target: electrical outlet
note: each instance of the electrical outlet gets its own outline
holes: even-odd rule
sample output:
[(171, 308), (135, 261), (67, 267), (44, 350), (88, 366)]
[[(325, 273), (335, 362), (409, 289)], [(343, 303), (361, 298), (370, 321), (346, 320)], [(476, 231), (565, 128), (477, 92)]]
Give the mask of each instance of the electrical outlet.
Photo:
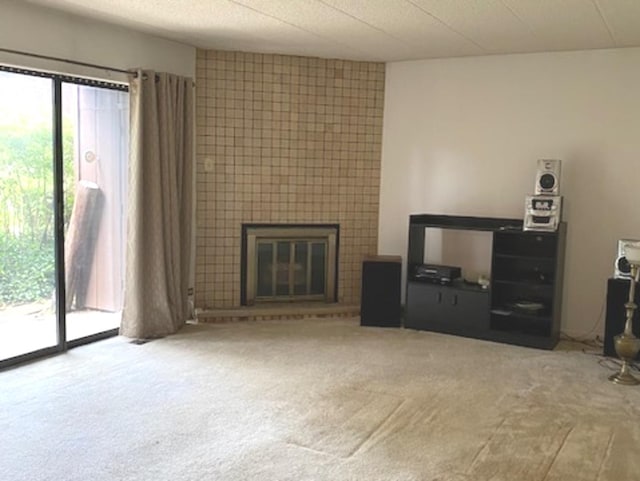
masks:
[(214, 168), (214, 163), (212, 158), (207, 157), (207, 158), (204, 159), (204, 171), (207, 172), (213, 172)]

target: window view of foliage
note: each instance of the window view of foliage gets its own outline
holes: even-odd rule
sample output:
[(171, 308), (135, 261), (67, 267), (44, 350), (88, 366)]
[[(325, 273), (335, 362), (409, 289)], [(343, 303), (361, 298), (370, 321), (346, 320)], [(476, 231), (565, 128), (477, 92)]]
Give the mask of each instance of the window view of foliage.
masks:
[[(36, 123), (20, 122), (0, 124), (0, 306), (38, 301), (51, 298), (55, 284), (53, 193), (53, 142), (51, 120)], [(63, 134), (65, 166), (65, 223), (68, 221), (73, 203), (73, 134), (70, 123), (66, 122), (67, 128)], [(45, 114), (50, 105), (44, 105)]]

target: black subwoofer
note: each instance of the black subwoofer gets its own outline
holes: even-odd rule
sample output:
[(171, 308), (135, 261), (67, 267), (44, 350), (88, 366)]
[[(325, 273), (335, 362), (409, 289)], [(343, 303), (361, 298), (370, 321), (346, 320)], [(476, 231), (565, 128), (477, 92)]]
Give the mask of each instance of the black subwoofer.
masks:
[[(629, 291), (629, 280), (612, 278), (608, 280), (607, 291), (606, 313), (605, 326), (604, 351), (604, 355), (613, 357), (617, 357), (614, 345), (614, 336), (623, 333), (626, 317), (626, 311), (624, 304), (628, 301)], [(633, 332), (636, 337), (640, 337), (640, 308), (635, 310), (633, 320)], [(640, 306), (640, 290), (636, 290), (634, 302)], [(640, 359), (640, 352), (636, 359)]]
[(362, 273), (361, 306), (360, 311), (361, 325), (366, 326), (389, 327), (401, 327), (401, 256), (371, 256), (363, 260)]

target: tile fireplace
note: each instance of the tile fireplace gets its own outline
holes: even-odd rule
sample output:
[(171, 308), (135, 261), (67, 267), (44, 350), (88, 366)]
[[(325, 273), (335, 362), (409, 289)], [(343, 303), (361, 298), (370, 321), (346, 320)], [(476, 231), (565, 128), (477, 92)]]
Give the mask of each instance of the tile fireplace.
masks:
[(261, 303), (315, 301), (332, 303), (336, 301), (337, 287), (337, 259), (339, 232), (339, 225), (333, 224), (243, 224), (242, 229), (241, 282), (241, 305), (253, 305)]
[[(270, 311), (278, 311), (282, 316), (334, 311), (342, 307), (359, 306), (363, 257), (377, 253), (380, 171), (385, 75), (385, 64), (232, 51), (198, 50), (196, 62), (197, 77), (196, 100), (197, 147), (196, 166), (196, 231), (194, 304), (208, 321), (221, 319), (275, 317)], [(335, 295), (327, 301), (286, 302), (255, 300), (255, 305), (247, 305), (246, 268), (242, 274), (242, 228), (243, 224), (264, 225), (339, 225), (339, 248), (334, 270), (335, 285), (324, 291)], [(315, 267), (314, 259), (322, 256), (313, 242), (307, 246), (311, 259), (304, 255), (304, 247), (296, 247), (297, 238), (287, 240), (289, 247), (281, 246), (281, 258), (294, 255), (293, 266), (282, 262), (274, 268), (281, 293), (293, 291), (293, 297), (302, 296), (303, 257)], [(312, 273), (309, 282), (304, 281), (304, 295), (318, 296), (317, 285), (322, 284), (319, 273)], [(265, 273), (259, 292), (273, 291), (272, 272)], [(273, 247), (262, 246), (264, 256), (278, 257)]]

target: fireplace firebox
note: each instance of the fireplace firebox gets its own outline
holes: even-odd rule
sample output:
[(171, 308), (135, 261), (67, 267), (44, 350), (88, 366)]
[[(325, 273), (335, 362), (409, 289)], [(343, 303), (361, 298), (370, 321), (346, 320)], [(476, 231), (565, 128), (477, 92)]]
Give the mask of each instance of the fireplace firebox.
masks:
[(253, 305), (259, 303), (307, 301), (335, 302), (337, 289), (337, 257), (339, 226), (334, 224), (244, 224), (242, 228), (241, 305)]

